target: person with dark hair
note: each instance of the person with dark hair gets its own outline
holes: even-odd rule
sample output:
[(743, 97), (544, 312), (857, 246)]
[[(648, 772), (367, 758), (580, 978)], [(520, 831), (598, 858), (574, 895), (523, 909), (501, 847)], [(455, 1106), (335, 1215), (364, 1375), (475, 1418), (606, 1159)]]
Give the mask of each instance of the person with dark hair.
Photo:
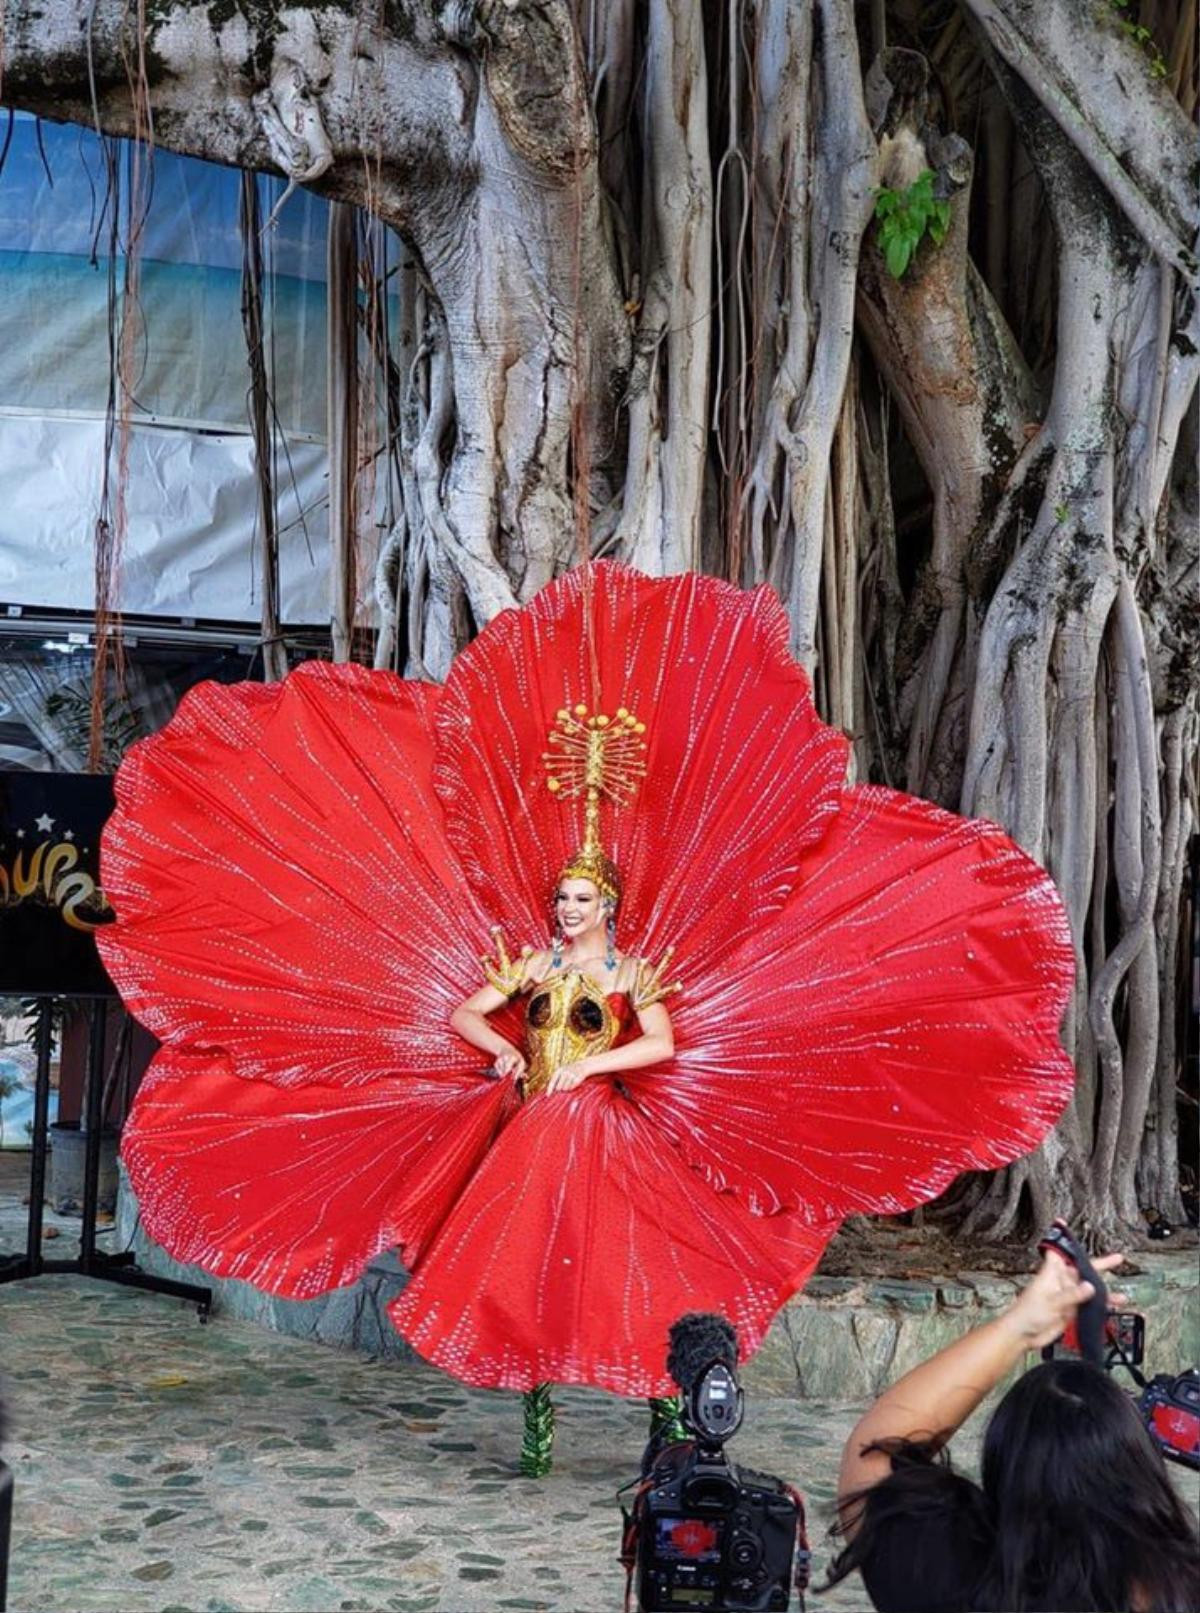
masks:
[[(999, 1609), (1046, 1613), (1128, 1610), (1132, 1613), (1186, 1613), (1200, 1606), (1200, 1549), (1195, 1522), (1178, 1497), (1163, 1460), (1128, 1397), (1101, 1368), (1074, 1358), (1050, 1360), (1025, 1373), (1000, 1401), (984, 1435), (981, 1487), (952, 1469), (945, 1446), (953, 1434), (990, 1391), (1032, 1351), (1058, 1338), (1093, 1291), (1059, 1256), (1047, 1252), (1036, 1275), (1004, 1314), (967, 1334), (889, 1388), (856, 1425), (843, 1454), (838, 1495), (839, 1526), (847, 1544), (832, 1566), (829, 1586), (857, 1570), (878, 1613), (999, 1613)], [(1094, 1262), (1099, 1272), (1113, 1269), (1123, 1257), (1112, 1254)]]

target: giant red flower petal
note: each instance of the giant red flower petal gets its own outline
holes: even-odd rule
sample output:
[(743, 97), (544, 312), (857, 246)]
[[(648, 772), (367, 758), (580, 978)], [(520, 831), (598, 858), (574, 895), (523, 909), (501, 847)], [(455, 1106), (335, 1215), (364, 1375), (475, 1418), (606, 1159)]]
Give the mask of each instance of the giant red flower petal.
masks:
[(838, 806), (846, 766), (846, 741), (815, 716), (805, 674), (787, 652), (787, 618), (772, 590), (749, 593), (696, 573), (655, 579), (607, 562), (559, 578), (523, 609), (499, 615), (454, 663), (438, 710), (436, 787), (446, 805), (447, 831), (480, 902), (524, 940), (545, 936), (557, 873), (583, 837), (580, 804), (558, 800), (547, 790), (543, 754), (559, 708), (596, 702), (609, 718), (624, 706), (646, 723), (646, 777), (629, 808), (602, 808), (602, 840), (622, 870), (626, 893), (617, 924), (626, 950), (655, 953), (676, 944), (685, 975), (694, 958), (711, 968), (788, 899), (801, 852), (821, 835)]
[(1075, 1074), (1058, 1036), (1073, 977), (1074, 957), (1066, 915), (1049, 876), (992, 824), (962, 819), (917, 799), (876, 787), (849, 790), (827, 835), (805, 856), (789, 906), (676, 1011), (679, 1051), (671, 1067), (633, 1072), (625, 1083), (640, 1106), (712, 1185), (734, 1192), (761, 1214), (788, 1207), (819, 1222), (852, 1212), (898, 1212), (938, 1195), (961, 1171), (998, 1167), (1038, 1146), (1069, 1100)]
[(240, 1074), (284, 1084), (368, 1082), (416, 1066), (426, 1077), (478, 1068), (484, 1061), (449, 1030), (449, 1012), (480, 983), (477, 957), (487, 930), (445, 836), (440, 806), (431, 788), (432, 722), (439, 690), (357, 667), (309, 663), (276, 685), (202, 685), (187, 695), (169, 725), (131, 751), (117, 777), (117, 808), (104, 834), (102, 879), (118, 920), (97, 937), (109, 972), (131, 1010), (163, 1040), (190, 1049), (225, 1049)]
[(837, 1224), (814, 1225), (795, 1215), (754, 1216), (735, 1197), (711, 1191), (611, 1081), (596, 1078), (569, 1094), (540, 1097), (526, 1106), (499, 1136), (436, 1236), (408, 1286), (390, 1308), (391, 1319), (421, 1354), (464, 1381), (482, 1386), (527, 1389), (543, 1381), (589, 1383), (628, 1395), (664, 1395), (675, 1391), (665, 1366), (669, 1326), (688, 1310), (720, 1311), (737, 1327), (743, 1360), (757, 1350), (778, 1307), (804, 1284)]
[(355, 1280), (372, 1256), (398, 1245), (412, 1263), (467, 1182), (513, 1102), (512, 1085), (462, 1078), (429, 1080), (408, 1072), (359, 1086), (306, 1085), (300, 1091), (237, 1075), (227, 1056), (195, 1054), (164, 1047), (141, 1085), (121, 1148), (148, 1232), (177, 1259), (194, 1262), (215, 1275), (237, 1278), (287, 1298), (306, 1299)]

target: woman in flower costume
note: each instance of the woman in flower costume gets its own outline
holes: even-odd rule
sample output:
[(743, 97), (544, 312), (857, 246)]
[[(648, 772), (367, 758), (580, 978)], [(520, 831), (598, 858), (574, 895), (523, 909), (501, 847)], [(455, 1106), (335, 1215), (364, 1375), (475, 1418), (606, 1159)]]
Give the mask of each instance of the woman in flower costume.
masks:
[[(625, 800), (638, 781), (645, 725), (621, 707), (613, 721), (578, 704), (573, 713), (562, 709), (550, 738), (559, 747), (546, 756), (551, 790), (586, 796), (584, 844), (560, 872), (553, 904), (553, 945), (542, 952), (526, 946), (513, 962), (497, 929), (497, 960), (483, 959), (488, 983), (451, 1015), (451, 1025), (468, 1043), (493, 1057), (496, 1077), (514, 1080), (523, 1101), (576, 1090), (585, 1079), (616, 1075), (670, 1059), (674, 1051), (673, 1029), (663, 1000), (679, 987), (662, 981), (671, 950), (655, 968), (647, 960), (623, 957), (616, 949), (616, 913), (621, 895), (620, 873), (599, 842), (600, 797)], [(554, 1429), (554, 1410), (548, 1382), (526, 1392), (521, 1471), (539, 1477), (549, 1470)], [(509, 1042), (486, 1018), (512, 999), (526, 996), (524, 1047)], [(665, 1427), (672, 1437), (685, 1438), (677, 1397), (651, 1397), (651, 1434)]]
[[(818, 721), (776, 597), (693, 574), (659, 579), (603, 563), (581, 568), (489, 624), (437, 687), (355, 667), (308, 663), (278, 685), (202, 685), (123, 763), (104, 847), (103, 884), (117, 915), (100, 946), (128, 1007), (163, 1040), (126, 1126), (122, 1149), (148, 1231), (176, 1257), (300, 1300), (353, 1281), (380, 1250), (397, 1247), (413, 1277), (390, 1312), (419, 1353), (467, 1383), (532, 1391), (550, 1382), (592, 1383), (626, 1395), (667, 1396), (666, 1329), (687, 1310), (723, 1312), (751, 1354), (781, 1304), (804, 1283), (845, 1214), (901, 1211), (937, 1195), (960, 1171), (998, 1167), (1036, 1146), (1066, 1104), (1074, 1076), (1057, 1036), (1074, 969), (1066, 918), (1049, 878), (998, 829), (880, 787), (845, 788), (846, 741)], [(591, 896), (614, 917), (613, 972), (577, 916), (547, 948), (548, 903)], [(479, 957), (497, 928), (527, 955), (494, 948), (482, 982)]]

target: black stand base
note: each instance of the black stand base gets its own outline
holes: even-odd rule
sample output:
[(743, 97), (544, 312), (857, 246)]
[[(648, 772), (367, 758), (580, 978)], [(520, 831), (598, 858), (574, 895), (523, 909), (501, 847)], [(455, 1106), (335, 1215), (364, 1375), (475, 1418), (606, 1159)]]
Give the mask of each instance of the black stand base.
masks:
[(70, 1273), (169, 1296), (196, 1304), (201, 1322), (207, 1320), (212, 1304), (211, 1288), (160, 1278), (139, 1269), (131, 1253), (112, 1254), (96, 1249), (96, 1234), (102, 1118), (106, 1001), (99, 998), (92, 1000), (85, 1113), (86, 1149), (79, 1256), (74, 1259), (47, 1259), (42, 1256), (42, 1232), (49, 1131), (48, 1125), (52, 1028), (52, 998), (39, 1000), (36, 1033), (37, 1058), (26, 1253), (0, 1258), (0, 1284), (50, 1275)]
[(111, 1254), (94, 1249), (91, 1259), (44, 1259), (32, 1264), (23, 1256), (0, 1257), (0, 1285), (47, 1275), (76, 1274), (128, 1287), (137, 1288), (194, 1303), (201, 1321), (207, 1321), (212, 1305), (212, 1290), (206, 1287), (159, 1277), (144, 1271), (134, 1263), (134, 1257), (129, 1253)]

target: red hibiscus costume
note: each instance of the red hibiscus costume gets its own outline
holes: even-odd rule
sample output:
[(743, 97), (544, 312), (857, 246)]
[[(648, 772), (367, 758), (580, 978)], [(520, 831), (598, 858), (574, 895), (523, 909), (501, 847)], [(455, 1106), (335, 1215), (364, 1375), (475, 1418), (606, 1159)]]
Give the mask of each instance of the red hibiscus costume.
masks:
[[(665, 1333), (684, 1310), (722, 1311), (750, 1353), (847, 1213), (903, 1210), (935, 1195), (963, 1170), (996, 1167), (1035, 1147), (1067, 1103), (1074, 1075), (1057, 1037), (1074, 967), (1066, 918), (1049, 878), (1000, 831), (881, 787), (845, 788), (846, 742), (818, 721), (776, 597), (692, 574), (659, 580), (603, 563), (573, 572), (486, 628), (439, 688), (356, 667), (308, 663), (278, 685), (199, 686), (123, 764), (104, 848), (103, 885), (118, 917), (100, 939), (105, 961), (130, 1009), (164, 1041), (126, 1125), (123, 1152), (148, 1231), (176, 1257), (296, 1299), (354, 1281), (372, 1255), (396, 1246), (413, 1277), (392, 1308), (396, 1325), (423, 1355), (469, 1383), (525, 1389), (547, 1380), (594, 1383), (625, 1394), (666, 1394)], [(542, 946), (555, 882), (578, 839), (579, 821), (546, 787), (544, 751), (558, 711), (577, 702), (645, 719), (645, 775), (633, 804), (606, 822), (605, 845), (622, 873), (621, 950), (651, 959), (674, 947), (673, 1059), (525, 1102), (449, 1029), (450, 1012), (477, 989), (490, 929)], [(520, 1003), (494, 1018), (519, 1043)], [(630, 1004), (611, 1000), (614, 1027), (629, 1035)]]

